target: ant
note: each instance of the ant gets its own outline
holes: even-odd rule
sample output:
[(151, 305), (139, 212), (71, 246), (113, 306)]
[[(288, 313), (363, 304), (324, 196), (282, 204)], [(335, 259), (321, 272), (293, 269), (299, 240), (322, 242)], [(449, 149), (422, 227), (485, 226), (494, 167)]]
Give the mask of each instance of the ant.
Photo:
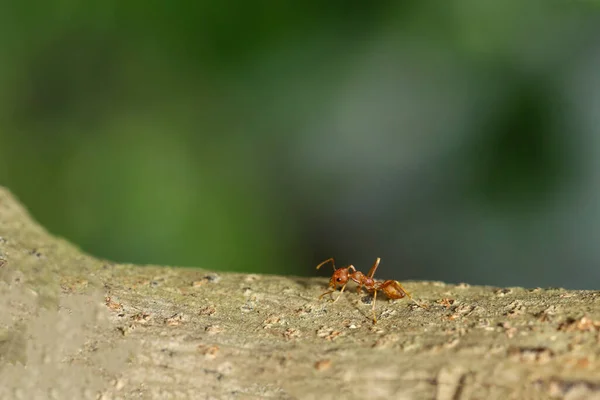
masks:
[(329, 288), (333, 288), (320, 295), (319, 299), (326, 295), (336, 291), (338, 285), (342, 287), (340, 294), (334, 301), (335, 302), (341, 297), (349, 281), (352, 280), (358, 284), (357, 293), (361, 294), (363, 285), (367, 291), (373, 293), (373, 304), (372, 308), (373, 314), (373, 322), (375, 325), (377, 321), (375, 313), (375, 304), (378, 291), (382, 291), (389, 299), (399, 299), (407, 297), (421, 307), (426, 309), (427, 307), (416, 302), (412, 297), (409, 292), (405, 290), (399, 282), (394, 280), (377, 281), (373, 279), (374, 274), (379, 265), (381, 259), (378, 257), (366, 276), (352, 265), (341, 268), (336, 268), (333, 256), (319, 264), (316, 268), (317, 269), (331, 261), (334, 271), (329, 283)]

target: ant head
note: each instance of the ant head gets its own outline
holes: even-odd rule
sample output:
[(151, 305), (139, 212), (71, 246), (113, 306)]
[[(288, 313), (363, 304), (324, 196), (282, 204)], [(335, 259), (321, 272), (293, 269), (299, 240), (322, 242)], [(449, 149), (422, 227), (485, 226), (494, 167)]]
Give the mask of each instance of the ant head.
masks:
[(350, 266), (345, 268), (340, 268), (334, 271), (330, 281), (330, 285), (334, 286), (335, 285), (344, 285), (349, 281), (350, 275), (350, 269), (354, 270), (354, 266)]
[(330, 281), (331, 286), (339, 285), (343, 285), (347, 283), (349, 278), (349, 276), (347, 268), (340, 268), (342, 269), (337, 269), (333, 274)]

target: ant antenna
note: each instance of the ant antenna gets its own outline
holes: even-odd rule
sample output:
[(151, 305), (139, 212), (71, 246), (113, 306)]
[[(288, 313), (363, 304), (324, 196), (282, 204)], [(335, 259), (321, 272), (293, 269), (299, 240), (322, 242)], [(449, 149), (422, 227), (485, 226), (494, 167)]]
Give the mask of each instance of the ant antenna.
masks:
[(337, 270), (335, 264), (334, 258), (332, 257), (320, 263), (316, 268), (317, 270), (321, 268), (320, 267), (328, 263), (329, 262), (331, 262), (334, 270), (335, 271)]

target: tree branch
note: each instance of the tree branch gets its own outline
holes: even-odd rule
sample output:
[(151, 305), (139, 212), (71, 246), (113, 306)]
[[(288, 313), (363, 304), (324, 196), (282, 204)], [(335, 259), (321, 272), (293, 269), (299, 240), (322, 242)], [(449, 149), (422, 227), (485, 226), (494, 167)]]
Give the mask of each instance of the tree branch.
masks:
[(0, 298), (4, 301), (0, 313), (0, 398), (52, 393), (61, 398), (262, 398), (301, 399), (368, 398), (372, 399), (563, 398), (600, 398), (600, 292), (549, 289), (499, 288), (426, 282), (402, 282), (415, 298), (429, 307), (427, 311), (406, 300), (390, 301), (377, 297), (378, 324), (372, 325), (370, 299), (357, 294), (350, 285), (337, 303), (317, 299), (327, 288), (326, 279), (220, 273), (199, 269), (114, 264), (85, 255), (66, 241), (53, 237), (35, 223), (7, 190), (0, 187)]

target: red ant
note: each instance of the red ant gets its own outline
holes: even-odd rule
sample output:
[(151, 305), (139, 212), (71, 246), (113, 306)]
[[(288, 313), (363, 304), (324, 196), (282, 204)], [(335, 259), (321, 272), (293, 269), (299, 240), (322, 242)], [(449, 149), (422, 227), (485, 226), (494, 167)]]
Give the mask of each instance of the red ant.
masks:
[(358, 284), (357, 293), (361, 294), (363, 285), (368, 291), (373, 293), (373, 323), (375, 324), (377, 321), (375, 313), (375, 304), (378, 291), (382, 291), (389, 299), (400, 299), (406, 296), (422, 308), (428, 308), (420, 304), (413, 299), (409, 292), (405, 290), (399, 282), (394, 280), (379, 281), (375, 281), (373, 277), (381, 259), (378, 257), (366, 276), (352, 265), (342, 268), (336, 269), (334, 258), (329, 258), (318, 265), (316, 268), (317, 269), (331, 261), (334, 271), (329, 283), (329, 288), (333, 288), (322, 294), (319, 299), (326, 295), (336, 291), (338, 285), (342, 287), (340, 294), (334, 301), (335, 302), (340, 298), (347, 284), (351, 280)]

